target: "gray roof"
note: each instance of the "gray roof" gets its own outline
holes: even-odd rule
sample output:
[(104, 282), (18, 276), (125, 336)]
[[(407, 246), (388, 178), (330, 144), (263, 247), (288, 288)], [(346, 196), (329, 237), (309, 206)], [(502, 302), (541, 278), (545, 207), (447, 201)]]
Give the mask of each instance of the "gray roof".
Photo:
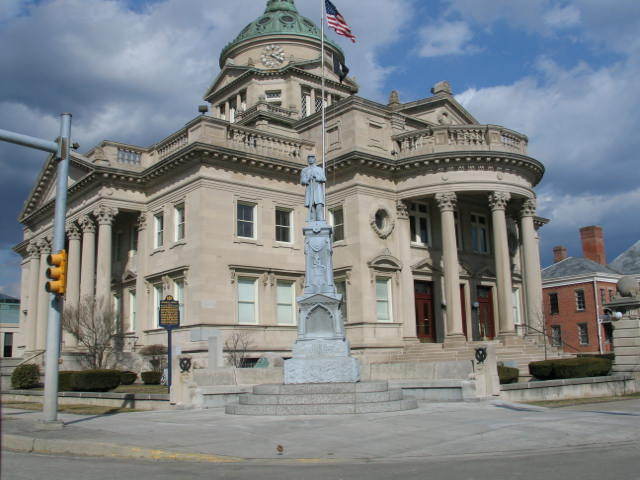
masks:
[(620, 275), (620, 272), (610, 267), (585, 258), (569, 257), (568, 258), (543, 269), (542, 272), (542, 276), (543, 280), (582, 275), (600, 273)]
[(8, 302), (10, 303), (19, 302), (19, 299), (0, 293), (0, 302)]
[(610, 265), (612, 267), (624, 274), (628, 275), (635, 274), (640, 274), (640, 240), (627, 250), (618, 256)]

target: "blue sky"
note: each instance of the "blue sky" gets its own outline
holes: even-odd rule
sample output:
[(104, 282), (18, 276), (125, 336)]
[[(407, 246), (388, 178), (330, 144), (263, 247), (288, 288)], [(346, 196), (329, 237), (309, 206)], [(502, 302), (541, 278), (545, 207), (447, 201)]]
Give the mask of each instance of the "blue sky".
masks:
[[(540, 213), (553, 221), (541, 231), (543, 264), (549, 264), (553, 245), (565, 244), (572, 255), (581, 255), (578, 228), (595, 223), (604, 226), (609, 261), (639, 239), (640, 170), (638, 166), (640, 111), (640, 2), (633, 0), (368, 0), (335, 0), (360, 39), (356, 45), (338, 37), (346, 53), (351, 71), (361, 86), (361, 95), (385, 103), (391, 90), (398, 89), (402, 102), (427, 97), (432, 85), (441, 80), (450, 80), (457, 97), (481, 122), (503, 125), (529, 135), (530, 154), (546, 164), (547, 175), (538, 189)], [(218, 70), (217, 59), (221, 48), (264, 10), (265, 0), (1, 0), (0, 9), (0, 62), (3, 66), (0, 85), (0, 127), (49, 139), (57, 136), (57, 115), (64, 110), (74, 113), (74, 136), (85, 151), (104, 138), (148, 146), (193, 118), (204, 91)], [(0, 292), (18, 295), (19, 258), (9, 250), (22, 238), (16, 218), (45, 158), (42, 154), (0, 143), (0, 199), (5, 207), (0, 213)], [(300, 12), (318, 22), (318, 0), (296, 0)]]

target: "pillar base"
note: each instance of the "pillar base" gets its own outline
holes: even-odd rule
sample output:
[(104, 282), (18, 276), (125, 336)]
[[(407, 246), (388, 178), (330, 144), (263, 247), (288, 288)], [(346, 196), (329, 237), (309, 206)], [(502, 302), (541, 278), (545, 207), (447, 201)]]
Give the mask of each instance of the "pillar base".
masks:
[(447, 335), (444, 340), (443, 344), (445, 348), (450, 347), (462, 346), (467, 344), (467, 340), (464, 334), (455, 334), (451, 335)]
[(515, 332), (505, 332), (499, 334), (499, 339), (506, 345), (514, 345), (520, 343), (522, 343), (522, 338), (518, 336)]
[(403, 337), (403, 343), (406, 344), (417, 344), (421, 343), (417, 336), (413, 337)]

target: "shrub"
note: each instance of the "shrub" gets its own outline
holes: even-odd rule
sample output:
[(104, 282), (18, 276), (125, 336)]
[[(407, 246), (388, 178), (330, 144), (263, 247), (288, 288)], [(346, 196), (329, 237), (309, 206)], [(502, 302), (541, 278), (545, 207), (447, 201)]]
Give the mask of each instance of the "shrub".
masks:
[(139, 353), (144, 356), (148, 356), (152, 358), (149, 361), (153, 370), (161, 372), (163, 369), (165, 357), (168, 353), (168, 349), (166, 346), (159, 344), (152, 344), (154, 345), (149, 345), (142, 348)]
[(499, 373), (500, 384), (504, 384), (517, 383), (519, 376), (519, 369), (517, 368), (500, 365), (498, 365), (498, 375)]
[(137, 377), (137, 373), (129, 371), (122, 371), (121, 374), (121, 385), (130, 385), (134, 383), (136, 381)]
[(102, 392), (111, 390), (115, 388), (120, 384), (121, 372), (117, 370), (87, 370), (78, 372), (71, 376), (72, 389), (75, 391), (81, 391)]
[(158, 371), (147, 371), (141, 373), (141, 377), (144, 384), (149, 385), (159, 385), (161, 382), (162, 372)]
[(73, 376), (79, 371), (59, 371), (58, 378), (58, 391), (73, 391)]
[(38, 365), (34, 364), (24, 364), (16, 367), (12, 373), (11, 378), (11, 384), (13, 389), (30, 389), (39, 386), (40, 382), (40, 371)]
[(576, 358), (560, 359), (532, 362), (529, 365), (529, 370), (532, 376), (540, 380), (593, 377), (600, 376), (607, 376), (611, 368), (612, 364), (611, 360), (605, 358), (589, 357), (578, 357)]
[(578, 359), (579, 358), (604, 358), (613, 361), (615, 360), (615, 353), (611, 352), (612, 353), (605, 353), (601, 354), (595, 353), (591, 354), (587, 353), (581, 354), (577, 354)]

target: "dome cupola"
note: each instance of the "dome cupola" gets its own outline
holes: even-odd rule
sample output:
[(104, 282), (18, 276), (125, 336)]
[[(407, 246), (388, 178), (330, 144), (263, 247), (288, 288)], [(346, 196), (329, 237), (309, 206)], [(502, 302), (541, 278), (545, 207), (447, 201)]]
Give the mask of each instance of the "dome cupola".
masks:
[[(321, 42), (321, 31), (314, 22), (304, 16), (300, 15), (295, 5), (294, 0), (268, 0), (264, 14), (260, 17), (245, 27), (237, 37), (222, 50), (220, 57), (220, 67), (222, 67), (230, 51), (239, 44), (245, 41), (264, 36), (283, 35), (288, 35), (306, 37)], [(333, 48), (343, 54), (342, 50), (332, 41), (325, 37), (325, 42)]]

